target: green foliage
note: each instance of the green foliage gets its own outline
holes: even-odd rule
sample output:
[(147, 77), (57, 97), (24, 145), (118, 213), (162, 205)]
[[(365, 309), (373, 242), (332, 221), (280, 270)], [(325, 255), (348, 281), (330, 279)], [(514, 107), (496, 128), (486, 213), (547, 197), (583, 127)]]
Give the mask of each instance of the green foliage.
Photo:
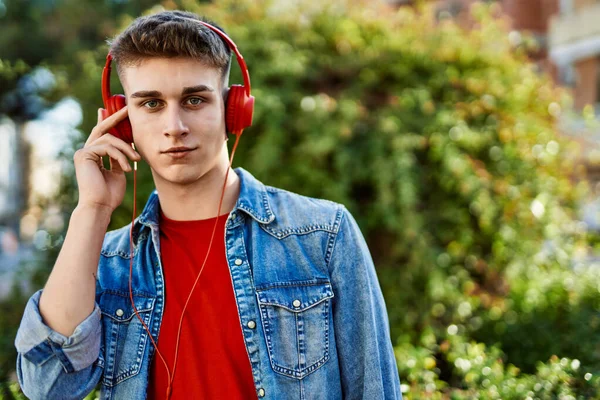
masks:
[(0, 92), (1, 97), (4, 93), (13, 88), (13, 86), (19, 78), (25, 74), (29, 69), (27, 65), (21, 60), (14, 63), (4, 60), (0, 59), (0, 88), (2, 88)]
[(581, 367), (581, 363), (578, 359), (559, 358), (554, 356), (546, 363), (537, 362), (535, 374), (522, 374), (518, 368), (504, 363), (502, 351), (496, 347), (487, 348), (484, 344), (466, 341), (464, 336), (456, 334), (457, 325), (450, 325), (448, 334), (438, 346), (438, 337), (431, 332), (425, 333), (417, 345), (405, 343), (396, 348), (397, 359), (405, 361), (399, 367), (401, 375), (406, 377), (407, 383), (403, 384), (406, 397), (414, 398), (466, 400), (471, 399), (565, 399), (587, 399), (600, 397), (599, 379)]
[[(583, 227), (574, 220), (574, 209), (586, 186), (572, 183), (582, 177), (572, 163), (577, 150), (556, 134), (556, 119), (570, 107), (570, 98), (526, 61), (526, 47), (511, 45), (505, 25), (492, 19), (489, 7), (480, 4), (473, 8), (476, 27), (467, 33), (449, 20), (436, 21), (431, 8), (391, 10), (375, 2), (350, 0), (286, 2), (271, 0), (223, 0), (211, 5), (188, 1), (166, 4), (205, 14), (225, 27), (244, 55), (250, 71), (256, 103), (254, 125), (244, 133), (233, 166), (242, 165), (267, 184), (344, 203), (357, 218), (372, 251), (386, 299), (403, 389), (408, 398), (453, 399), (600, 398), (600, 342), (599, 338), (600, 276), (577, 255), (588, 250)], [(69, 77), (70, 87), (84, 109), (83, 133), (91, 130), (100, 101), (100, 73), (107, 48), (95, 45), (71, 49), (71, 62), (60, 69)], [(137, 206), (141, 208), (153, 187), (147, 165), (140, 166)], [(112, 218), (111, 229), (131, 222), (131, 190)], [(59, 199), (69, 210), (78, 200), (72, 176)], [(94, 24), (108, 37), (132, 20), (125, 13), (117, 27), (113, 20)], [(232, 82), (241, 82), (239, 71), (234, 66)]]

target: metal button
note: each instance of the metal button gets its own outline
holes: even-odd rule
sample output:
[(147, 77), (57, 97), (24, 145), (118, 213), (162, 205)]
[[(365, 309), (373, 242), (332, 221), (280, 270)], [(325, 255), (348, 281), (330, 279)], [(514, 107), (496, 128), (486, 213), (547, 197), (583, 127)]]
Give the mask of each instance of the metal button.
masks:
[(230, 219), (233, 220), (235, 219), (236, 215), (235, 213), (231, 213), (230, 215)]
[(121, 309), (117, 309), (116, 311), (116, 315), (119, 317), (123, 316), (124, 315), (124, 311)]
[(257, 326), (256, 325), (255, 321), (251, 320), (247, 323), (248, 328), (253, 329)]
[(234, 263), (239, 266), (240, 265), (244, 262), (242, 260), (238, 258), (238, 259), (235, 260)]
[(265, 390), (262, 388), (261, 387), (258, 391), (258, 396), (260, 397), (264, 397), (265, 395)]
[(301, 303), (299, 299), (298, 301), (297, 299), (292, 302), (294, 303), (292, 303), (295, 308), (296, 308), (300, 307)]

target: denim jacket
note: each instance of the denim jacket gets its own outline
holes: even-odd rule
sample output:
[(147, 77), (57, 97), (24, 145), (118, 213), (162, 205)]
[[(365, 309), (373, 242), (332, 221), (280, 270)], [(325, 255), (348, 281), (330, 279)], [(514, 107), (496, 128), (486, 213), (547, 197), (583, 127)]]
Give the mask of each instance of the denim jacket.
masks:
[[(242, 168), (236, 168), (241, 184), (239, 197), (227, 220), (224, 236), (226, 251), (241, 326), (257, 392), (251, 396), (267, 399), (401, 399), (399, 377), (389, 332), (388, 317), (370, 253), (356, 222), (344, 206), (330, 201), (310, 198), (264, 185)], [(156, 342), (165, 305), (164, 278), (161, 262), (159, 236), (159, 199), (155, 190), (134, 225), (134, 252), (130, 252), (129, 226), (107, 233), (102, 247), (97, 276), (95, 309), (68, 338), (52, 330), (42, 320), (38, 308), (41, 289), (28, 301), (15, 343), (18, 352), (17, 374), (22, 390), (30, 399), (82, 399), (100, 383), (101, 399), (145, 399), (151, 362), (155, 349), (131, 307), (128, 288), (130, 258), (133, 257), (133, 301)]]

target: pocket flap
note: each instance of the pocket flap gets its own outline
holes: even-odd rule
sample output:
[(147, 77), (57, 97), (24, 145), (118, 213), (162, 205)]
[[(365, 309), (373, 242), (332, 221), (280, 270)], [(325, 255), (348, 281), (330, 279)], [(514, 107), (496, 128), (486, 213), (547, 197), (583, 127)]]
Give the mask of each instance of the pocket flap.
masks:
[(330, 283), (317, 283), (315, 284), (301, 284), (281, 286), (271, 287), (267, 289), (257, 289), (257, 294), (258, 300), (261, 305), (271, 305), (281, 307), (293, 312), (300, 312), (309, 308), (325, 300), (334, 296)]
[[(111, 291), (109, 292), (103, 292), (99, 298), (99, 304), (102, 314), (115, 320), (121, 322), (129, 321), (135, 315), (128, 292), (127, 293)], [(138, 313), (152, 310), (156, 298), (145, 295), (135, 294), (134, 292), (133, 297), (134, 303)]]

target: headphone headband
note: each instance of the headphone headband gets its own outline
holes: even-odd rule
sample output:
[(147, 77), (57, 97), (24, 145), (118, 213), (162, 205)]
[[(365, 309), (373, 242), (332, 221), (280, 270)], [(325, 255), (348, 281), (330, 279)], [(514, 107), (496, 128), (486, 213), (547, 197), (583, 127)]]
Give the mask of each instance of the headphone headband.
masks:
[(229, 37), (229, 36), (219, 29), (203, 21), (197, 21), (201, 24), (205, 26), (210, 29), (222, 38), (229, 46), (231, 50), (235, 53), (237, 61), (239, 65), (242, 72), (245, 90), (246, 94), (250, 97), (251, 86), (250, 82), (250, 78), (247, 66), (245, 61), (243, 57), (237, 48), (236, 44)]
[[(208, 28), (221, 37), (229, 46), (230, 50), (234, 52), (237, 61), (242, 73), (244, 84), (245, 93), (250, 97), (251, 87), (249, 72), (245, 61), (232, 39), (222, 31), (206, 22), (197, 20), (197, 22)], [(112, 56), (109, 52), (106, 59), (106, 63), (103, 72), (102, 78), (106, 85), (102, 85), (102, 97), (105, 104), (110, 97), (110, 79)]]

